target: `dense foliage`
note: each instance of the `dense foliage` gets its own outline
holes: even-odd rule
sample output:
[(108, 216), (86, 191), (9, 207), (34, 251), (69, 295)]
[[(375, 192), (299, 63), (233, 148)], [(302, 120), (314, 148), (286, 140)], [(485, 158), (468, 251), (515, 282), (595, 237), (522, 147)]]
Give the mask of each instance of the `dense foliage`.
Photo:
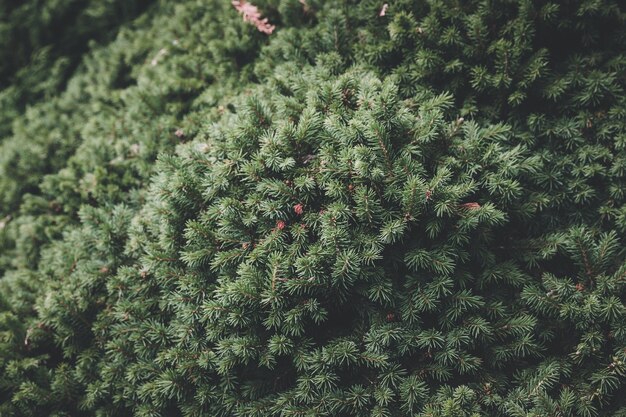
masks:
[(109, 0), (91, 1), (83, 0), (29, 1), (4, 0), (0, 2), (0, 109), (0, 137), (10, 133), (11, 121), (23, 111), (26, 106), (39, 100), (51, 98), (62, 89), (91, 42), (109, 42), (115, 28), (131, 19), (145, 9), (151, 0)]
[[(394, 1), (385, 6), (377, 1), (258, 0), (253, 3), (276, 29), (259, 32), (245, 6), (224, 1), (159, 1), (145, 9), (147, 2), (50, 1), (47, 12), (25, 27), (20, 17), (40, 4), (33, 0), (20, 5), (0, 1), (1, 55), (13, 57), (0, 65), (0, 102), (8, 108), (0, 124), (0, 416), (423, 416), (626, 416), (626, 11), (620, 2), (607, 0), (535, 1)], [(36, 63), (9, 49), (51, 56), (34, 82), (27, 75)], [(76, 24), (62, 32), (50, 22), (71, 12)], [(40, 34), (52, 31), (60, 41), (47, 46)], [(98, 31), (102, 45), (87, 41)]]

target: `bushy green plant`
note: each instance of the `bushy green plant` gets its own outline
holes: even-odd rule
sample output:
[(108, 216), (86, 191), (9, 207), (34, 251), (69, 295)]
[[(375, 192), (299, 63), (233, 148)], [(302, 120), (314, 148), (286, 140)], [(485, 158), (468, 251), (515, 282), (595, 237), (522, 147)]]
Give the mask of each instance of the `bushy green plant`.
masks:
[(121, 32), (110, 45), (92, 48), (63, 92), (15, 117), (13, 135), (0, 144), (0, 197), (3, 204), (0, 232), (0, 415), (281, 416), (626, 416), (626, 252), (623, 245), (626, 221), (625, 13), (617, 1), (480, 1), (378, 2), (260, 1), (253, 4), (276, 28), (269, 36), (244, 21), (229, 2), (162, 2)]

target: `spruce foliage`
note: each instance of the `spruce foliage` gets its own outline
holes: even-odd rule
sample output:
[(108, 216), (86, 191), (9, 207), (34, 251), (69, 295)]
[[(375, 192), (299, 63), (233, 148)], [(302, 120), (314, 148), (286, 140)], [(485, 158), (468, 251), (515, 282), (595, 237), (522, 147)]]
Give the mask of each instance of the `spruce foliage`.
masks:
[[(626, 416), (626, 105), (626, 12), (618, 1), (396, 1), (384, 6), (374, 1), (259, 0), (253, 3), (276, 29), (269, 36), (243, 20), (228, 1), (157, 2), (105, 45), (92, 44), (65, 84), (53, 70), (42, 76), (54, 86), (43, 101), (35, 86), (25, 95), (32, 104), (24, 112), (16, 104), (10, 129), (0, 128), (0, 371), (0, 416), (373, 416)], [(86, 13), (108, 29), (125, 16), (112, 0), (101, 7), (113, 12)], [(3, 6), (10, 33), (16, 33), (14, 6)], [(73, 2), (57, 2), (59, 14)]]

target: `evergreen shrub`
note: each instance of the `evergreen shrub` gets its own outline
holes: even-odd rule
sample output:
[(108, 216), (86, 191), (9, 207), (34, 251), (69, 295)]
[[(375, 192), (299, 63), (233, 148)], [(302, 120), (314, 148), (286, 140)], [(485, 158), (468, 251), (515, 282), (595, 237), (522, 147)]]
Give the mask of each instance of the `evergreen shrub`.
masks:
[(92, 45), (64, 87), (12, 116), (12, 128), (0, 143), (0, 416), (221, 416), (225, 417), (402, 416), (626, 416), (626, 11), (620, 2), (607, 0), (535, 1), (371, 1), (259, 0), (252, 3), (189, 0), (155, 3), (105, 45)]

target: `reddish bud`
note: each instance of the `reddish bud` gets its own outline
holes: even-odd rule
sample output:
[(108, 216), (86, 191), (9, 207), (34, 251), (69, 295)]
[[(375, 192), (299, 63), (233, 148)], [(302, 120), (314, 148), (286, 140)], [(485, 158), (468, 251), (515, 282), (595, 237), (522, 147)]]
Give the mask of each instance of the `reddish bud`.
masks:
[(427, 202), (428, 201), (430, 200), (432, 195), (432, 191), (431, 190), (427, 190), (425, 194), (425, 198)]
[(391, 312), (389, 312), (386, 317), (387, 322), (393, 322), (395, 319), (395, 314)]
[(303, 205), (301, 204), (297, 204), (292, 208), (294, 208), (294, 212), (298, 215), (302, 215), (303, 213)]
[(467, 203), (461, 204), (461, 207), (469, 210), (473, 210), (477, 209), (481, 207), (479, 203), (474, 202), (471, 202)]
[(278, 222), (277, 220), (276, 226), (279, 230), (283, 230), (285, 228), (286, 224), (283, 220), (279, 220)]
[(275, 29), (275, 25), (272, 25), (269, 23), (267, 18), (262, 18), (261, 14), (257, 7), (254, 5), (245, 1), (232, 0), (231, 4), (233, 5), (238, 12), (242, 15), (245, 22), (248, 22), (257, 28), (261, 32), (270, 35)]
[(175, 131), (175, 135), (179, 138), (181, 138), (185, 135), (183, 130), (180, 128)]
[(577, 291), (582, 292), (585, 288), (585, 286), (581, 283), (577, 283), (575, 287)]

